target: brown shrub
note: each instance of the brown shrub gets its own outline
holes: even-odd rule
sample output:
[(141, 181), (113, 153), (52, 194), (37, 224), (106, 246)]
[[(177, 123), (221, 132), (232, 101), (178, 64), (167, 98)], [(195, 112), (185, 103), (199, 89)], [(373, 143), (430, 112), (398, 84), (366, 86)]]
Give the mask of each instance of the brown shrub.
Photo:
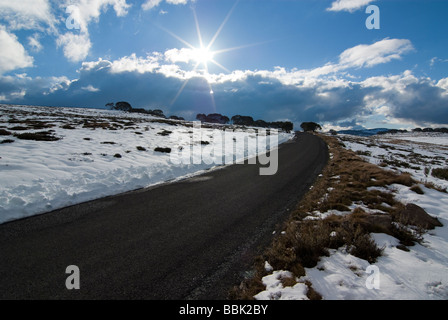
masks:
[(436, 178), (448, 180), (448, 168), (434, 168), (436, 169), (432, 169), (432, 176), (436, 177)]
[(44, 131), (40, 132), (30, 133), (31, 132), (20, 134), (15, 134), (15, 138), (16, 137), (23, 140), (45, 141), (57, 141), (61, 139), (61, 138), (54, 136), (52, 132), (48, 131)]
[(421, 189), (419, 185), (418, 186), (417, 184), (413, 186), (409, 189), (412, 191), (418, 194), (424, 194), (423, 190)]

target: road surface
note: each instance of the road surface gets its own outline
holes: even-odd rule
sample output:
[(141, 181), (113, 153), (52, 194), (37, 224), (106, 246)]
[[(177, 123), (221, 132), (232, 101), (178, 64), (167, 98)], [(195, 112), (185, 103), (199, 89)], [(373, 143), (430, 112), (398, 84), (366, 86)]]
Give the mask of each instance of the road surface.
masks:
[[(274, 230), (278, 228), (311, 185), (326, 163), (328, 156), (327, 147), (321, 139), (311, 134), (298, 134), (295, 139), (280, 146), (278, 173), (271, 176), (259, 176), (259, 165), (240, 164), (229, 166), (186, 180), (100, 199), (37, 216), (0, 225), (0, 299), (226, 299), (229, 288), (238, 283), (250, 269), (254, 259), (272, 239)], [(66, 273), (66, 268), (72, 264), (79, 268), (79, 289), (67, 290), (66, 280), (74, 274)]]

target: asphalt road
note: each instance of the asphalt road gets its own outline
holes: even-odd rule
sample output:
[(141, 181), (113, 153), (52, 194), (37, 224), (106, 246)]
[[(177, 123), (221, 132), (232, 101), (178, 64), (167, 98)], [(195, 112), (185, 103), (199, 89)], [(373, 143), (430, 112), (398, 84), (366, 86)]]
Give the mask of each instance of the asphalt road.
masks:
[[(237, 284), (250, 269), (253, 260), (272, 239), (272, 233), (287, 217), (289, 212), (309, 188), (327, 161), (328, 153), (325, 143), (316, 136), (309, 134), (298, 134), (294, 140), (279, 147), (279, 166), (277, 174), (270, 176), (259, 176), (259, 165), (234, 165), (190, 179), (93, 201), (22, 220), (0, 225), (0, 299), (225, 299), (231, 286)], [(66, 267), (75, 264), (80, 270), (80, 290), (70, 290), (66, 289)]]

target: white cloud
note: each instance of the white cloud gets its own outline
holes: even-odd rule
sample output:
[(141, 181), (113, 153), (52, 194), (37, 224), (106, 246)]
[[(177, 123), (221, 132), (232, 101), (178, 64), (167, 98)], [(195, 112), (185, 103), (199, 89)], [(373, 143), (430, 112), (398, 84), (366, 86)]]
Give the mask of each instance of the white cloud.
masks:
[(437, 84), (437, 88), (438, 87), (444, 90), (445, 91), (441, 94), (444, 96), (448, 96), (448, 78), (444, 78), (440, 80), (439, 80)]
[[(124, 0), (67, 0), (59, 2), (50, 3), (50, 0), (0, 0), (0, 15), (6, 23), (9, 30), (21, 30), (19, 29), (34, 30), (40, 32), (49, 32), (55, 36), (57, 46), (63, 48), (64, 55), (71, 61), (76, 62), (84, 60), (87, 57), (92, 45), (90, 40), (88, 28), (89, 24), (98, 21), (102, 13), (106, 11), (111, 6), (118, 17), (126, 16), (131, 5)], [(32, 36), (28, 37), (28, 43), (34, 52), (39, 52), (42, 48), (36, 33)], [(64, 29), (72, 23), (75, 24), (81, 31), (76, 33), (71, 31), (64, 34), (55, 26), (61, 27)], [(58, 9), (63, 19), (58, 21), (55, 17), (53, 11)]]
[[(276, 79), (285, 85), (291, 85), (310, 88), (317, 87), (321, 90), (329, 90), (337, 88), (346, 88), (350, 86), (350, 82), (342, 77), (349, 68), (363, 68), (372, 67), (379, 64), (387, 63), (395, 59), (399, 59), (406, 53), (413, 49), (412, 43), (408, 40), (396, 39), (385, 39), (370, 45), (359, 45), (348, 49), (339, 55), (339, 63), (328, 63), (320, 67), (312, 69), (304, 69), (300, 70), (296, 69), (290, 70), (281, 67), (277, 67), (272, 70), (246, 71), (235, 71), (229, 74), (209, 75), (215, 82), (238, 81), (243, 80), (248, 76), (260, 76), (264, 78), (272, 78)], [(178, 51), (173, 51), (173, 56), (177, 58)], [(349, 74), (346, 78), (350, 78)], [(176, 59), (171, 60), (175, 62)]]
[[(416, 77), (410, 70), (405, 70), (402, 74), (396, 75), (371, 77), (366, 79), (360, 83), (363, 88), (374, 88), (379, 89), (381, 93), (386, 94), (392, 94), (403, 97), (403, 99), (413, 99), (414, 94), (412, 90), (409, 90), (410, 87), (415, 86), (420, 86), (418, 85), (425, 81)], [(378, 98), (379, 97), (374, 97), (371, 99)], [(434, 86), (431, 83), (430, 86)]]
[(97, 61), (82, 62), (82, 66), (80, 70), (77, 71), (81, 73), (81, 74), (84, 72), (89, 72), (98, 71), (106, 69), (108, 70), (111, 68), (112, 64), (110, 61), (106, 60), (100, 59)]
[(126, 0), (113, 0), (115, 1), (110, 1), (118, 17), (122, 17), (127, 15), (128, 11), (128, 9), (132, 6), (129, 4), (127, 4)]
[[(145, 10), (149, 10), (154, 8), (160, 5), (160, 4), (163, 0), (146, 0), (142, 5), (142, 9)], [(165, 0), (168, 4), (176, 5), (180, 5), (180, 4), (184, 5), (188, 3), (189, 0)], [(196, 0), (190, 0), (190, 1), (194, 2)]]
[(346, 50), (340, 55), (339, 64), (347, 68), (352, 67), (360, 68), (363, 67), (371, 67), (376, 65), (390, 62), (391, 60), (400, 59), (403, 54), (413, 50), (412, 43), (406, 39), (390, 39), (386, 38), (371, 45), (359, 45)]
[[(83, 70), (102, 68), (110, 68), (111, 73), (136, 72), (140, 74), (149, 73), (158, 73), (168, 77), (186, 80), (198, 77), (206, 79), (212, 85), (228, 83), (244, 82), (250, 77), (260, 77), (267, 80), (274, 79), (284, 85), (305, 88), (315, 88), (322, 98), (328, 97), (331, 90), (345, 89), (350, 88), (352, 83), (350, 75), (345, 76), (349, 68), (365, 68), (389, 62), (395, 59), (399, 59), (407, 52), (413, 49), (410, 40), (394, 39), (385, 39), (369, 45), (359, 45), (348, 49), (339, 55), (339, 63), (330, 63), (318, 68), (306, 70), (291, 69), (287, 70), (281, 67), (277, 67), (272, 70), (236, 70), (229, 73), (206, 74), (201, 70), (188, 70), (185, 65), (195, 60), (196, 54), (192, 48), (170, 49), (162, 53), (155, 52), (143, 57), (139, 57), (134, 53), (111, 62), (102, 59), (92, 63), (83, 63)], [(370, 85), (366, 82), (362, 82), (364, 88)], [(373, 83), (377, 78), (370, 78)], [(386, 83), (384, 79), (377, 79)]]
[(166, 0), (167, 3), (175, 5), (181, 4), (185, 4), (189, 1), (187, 0)]
[(437, 63), (444, 63), (448, 62), (448, 59), (443, 59), (436, 57), (432, 57), (434, 58), (430, 59), (429, 63), (431, 68)]
[[(77, 80), (71, 80), (64, 76), (60, 76), (62, 77), (52, 77), (45, 79), (44, 80), (48, 82), (47, 88), (48, 86), (49, 90), (47, 91), (46, 92), (44, 88), (44, 95), (48, 95), (49, 94), (57, 91), (58, 90), (67, 90), (72, 82), (74, 82)], [(47, 87), (42, 87), (45, 88)]]
[(142, 4), (143, 11), (144, 10), (149, 10), (153, 8), (158, 6), (162, 1), (163, 0), (146, 0), (146, 2)]
[(132, 72), (136, 72), (141, 74), (149, 72), (153, 72), (160, 67), (158, 62), (160, 55), (159, 53), (155, 53), (151, 56), (150, 54), (145, 58), (137, 57), (135, 53), (134, 53), (129, 56), (122, 57), (121, 59), (113, 61), (110, 66), (112, 74), (113, 73)]
[(80, 88), (83, 90), (90, 92), (99, 92), (100, 90), (100, 89), (93, 87), (95, 86), (89, 85), (88, 86), (82, 87)]
[(73, 62), (78, 62), (83, 60), (87, 57), (92, 44), (91, 43), (88, 34), (85, 33), (77, 34), (69, 32), (59, 36), (57, 40), (57, 45), (63, 47), (64, 56), (68, 59)]
[(20, 68), (30, 67), (33, 66), (33, 58), (29, 56), (24, 47), (20, 44), (15, 35), (8, 32), (6, 30), (3, 26), (0, 26), (0, 74), (14, 70)]
[(75, 1), (71, 0), (68, 0), (60, 7), (65, 8), (70, 8), (69, 16), (75, 20), (69, 22), (78, 25), (81, 33), (76, 34), (71, 31), (58, 36), (57, 45), (63, 47), (63, 51), (66, 58), (73, 62), (83, 61), (88, 55), (92, 45), (89, 34), (88, 27), (91, 21), (98, 22), (100, 15), (110, 7), (111, 5), (118, 17), (126, 16), (131, 5), (127, 4), (126, 0), (79, 0)]
[(28, 37), (28, 45), (31, 47), (32, 51), (36, 52), (40, 52), (42, 49), (43, 48), (40, 42), (39, 41), (39, 34), (35, 33), (34, 35)]
[(188, 63), (191, 61), (195, 60), (195, 53), (193, 49), (188, 48), (184, 48), (180, 49), (174, 48), (175, 49), (171, 49), (167, 50), (164, 54), (166, 60), (170, 62), (175, 63), (179, 62)]
[(17, 0), (13, 1), (9, 0), (0, 0), (0, 16), (8, 22), (8, 27), (13, 30), (25, 29), (30, 30), (30, 29), (41, 30), (48, 28), (53, 31), (56, 23), (57, 22), (51, 11), (51, 6), (48, 0)]
[[(24, 101), (31, 104), (36, 104), (34, 100), (38, 97), (44, 97), (49, 96), (53, 93), (60, 91), (61, 92), (68, 89), (73, 81), (64, 76), (60, 77), (39, 77), (33, 78), (24, 73), (20, 74), (16, 74), (12, 76), (0, 76), (0, 101), (15, 103)], [(29, 96), (33, 97), (29, 101), (23, 100)]]
[(336, 11), (334, 12), (342, 11), (346, 11), (351, 12), (351, 13), (360, 9), (375, 1), (376, 0), (337, 0), (332, 3), (331, 8), (327, 8), (327, 11)]
[(429, 78), (422, 77), (418, 78), (410, 70), (406, 70), (402, 74), (385, 76), (371, 77), (366, 79), (360, 83), (362, 88), (373, 92), (365, 97), (368, 106), (377, 112), (397, 119), (405, 119), (414, 121), (416, 123), (448, 123), (448, 110), (445, 108), (448, 103), (448, 88), (446, 79), (442, 79), (437, 83)]
[[(342, 77), (347, 70), (353, 68), (369, 68), (379, 64), (387, 63), (393, 60), (400, 59), (406, 53), (414, 49), (410, 40), (402, 39), (387, 39), (387, 38), (369, 45), (359, 45), (348, 49), (340, 54), (338, 63), (328, 63), (320, 67), (312, 69), (304, 69), (300, 70), (294, 69), (289, 71), (284, 68), (277, 67), (273, 71), (263, 70), (249, 73), (267, 78), (273, 78), (277, 79), (286, 85), (294, 85), (304, 87), (315, 87), (317, 84), (321, 88), (326, 90), (334, 88), (343, 88), (349, 86), (349, 81)], [(230, 77), (238, 79), (245, 76), (239, 72), (233, 72), (229, 75), (222, 75), (220, 78), (228, 79)], [(346, 78), (350, 77), (348, 74)]]
[(102, 12), (107, 10), (109, 6), (112, 6), (117, 16), (120, 17), (126, 16), (131, 5), (127, 4), (126, 0), (79, 0), (75, 1), (71, 0), (66, 0), (65, 4), (61, 7), (66, 8), (72, 6), (77, 9), (72, 14), (76, 21), (80, 26), (81, 32), (88, 32), (88, 25), (93, 21), (98, 22), (100, 16)]

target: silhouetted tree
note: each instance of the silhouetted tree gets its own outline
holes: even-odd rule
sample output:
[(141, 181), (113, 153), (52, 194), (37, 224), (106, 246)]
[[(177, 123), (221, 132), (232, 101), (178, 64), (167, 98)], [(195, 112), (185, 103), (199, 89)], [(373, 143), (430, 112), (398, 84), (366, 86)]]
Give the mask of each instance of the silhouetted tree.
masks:
[(202, 122), (206, 122), (206, 120), (207, 116), (204, 114), (197, 114), (196, 119)]
[(293, 123), (288, 121), (276, 121), (278, 122), (274, 122), (268, 123), (268, 127), (278, 129), (280, 129), (284, 131), (289, 132), (293, 130)]
[(314, 122), (304, 122), (299, 126), (306, 132), (313, 131), (313, 132), (319, 129), (320, 130), (322, 130), (322, 127), (318, 124)]
[(128, 102), (120, 101), (121, 102), (117, 102), (114, 107), (114, 110), (118, 110), (123, 111), (130, 112), (132, 111), (132, 107)]
[(269, 123), (263, 120), (257, 120), (252, 124), (257, 127), (265, 128), (269, 127)]
[(169, 119), (178, 120), (186, 120), (184, 118), (179, 116), (173, 115), (169, 117)]
[(196, 119), (202, 122), (213, 123), (223, 124), (227, 124), (230, 120), (228, 117), (217, 113), (214, 113), (212, 114), (207, 115), (203, 114), (198, 114), (196, 117)]
[(289, 121), (285, 121), (281, 123), (281, 129), (289, 133), (289, 132), (293, 131), (294, 127), (293, 123)]
[(163, 111), (159, 109), (154, 109), (156, 110), (149, 110), (148, 113), (152, 115), (157, 117), (166, 118), (166, 116), (165, 116)]
[(252, 126), (254, 125), (254, 121), (252, 117), (248, 116), (247, 116), (236, 115), (232, 117), (231, 120), (234, 123), (232, 124), (239, 125)]

